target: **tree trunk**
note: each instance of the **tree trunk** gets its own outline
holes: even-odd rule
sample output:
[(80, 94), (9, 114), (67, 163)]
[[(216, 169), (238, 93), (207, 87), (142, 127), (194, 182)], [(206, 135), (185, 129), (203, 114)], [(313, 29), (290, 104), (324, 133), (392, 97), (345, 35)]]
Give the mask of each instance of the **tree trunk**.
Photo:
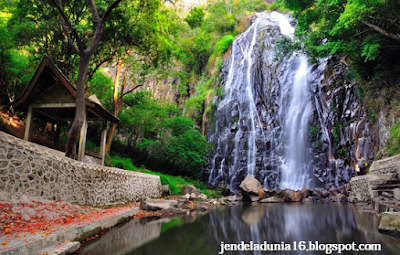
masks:
[[(123, 63), (118, 62), (117, 60), (117, 69), (116, 76), (114, 84), (113, 108), (113, 114), (117, 117), (119, 112), (122, 108), (123, 104), (123, 93), (125, 88), (127, 76), (129, 68), (130, 67), (126, 67), (123, 81), (121, 89), (121, 94), (119, 98), (118, 95), (118, 87), (119, 77), (123, 67)], [(107, 154), (110, 150), (112, 142), (113, 137), (116, 129), (117, 124), (116, 123), (112, 123), (110, 128), (107, 134), (107, 141), (105, 149), (105, 153)]]
[(89, 61), (91, 56), (85, 53), (80, 59), (78, 75), (76, 86), (76, 104), (75, 117), (72, 125), (68, 133), (68, 137), (65, 154), (66, 156), (74, 159), (76, 152), (76, 146), (78, 142), (79, 134), (84, 121), (86, 108), (85, 103), (85, 89), (84, 89), (86, 77)]

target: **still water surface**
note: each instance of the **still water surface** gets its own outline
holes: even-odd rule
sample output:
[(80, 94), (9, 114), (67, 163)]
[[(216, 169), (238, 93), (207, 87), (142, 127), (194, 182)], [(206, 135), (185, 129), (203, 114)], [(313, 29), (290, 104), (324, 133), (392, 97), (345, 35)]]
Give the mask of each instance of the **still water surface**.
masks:
[(97, 241), (83, 248), (80, 253), (86, 255), (174, 255), (217, 255), (221, 250), (221, 242), (228, 243), (235, 243), (248, 242), (261, 243), (265, 242), (281, 244), (283, 242), (290, 245), (292, 251), (285, 251), (265, 252), (255, 251), (249, 252), (227, 251), (223, 254), (325, 254), (325, 252), (293, 251), (295, 242), (305, 241), (307, 243), (317, 241), (324, 244), (354, 243), (358, 244), (377, 243), (382, 244), (382, 251), (368, 252), (343, 252), (343, 254), (376, 254), (383, 255), (400, 254), (400, 239), (378, 233), (379, 218), (370, 214), (356, 211), (351, 204), (329, 203), (303, 204), (253, 204), (243, 204), (229, 208), (216, 209), (204, 215), (194, 216), (188, 216), (172, 219), (164, 219), (148, 222), (143, 219), (134, 219), (122, 226), (114, 228), (103, 236)]

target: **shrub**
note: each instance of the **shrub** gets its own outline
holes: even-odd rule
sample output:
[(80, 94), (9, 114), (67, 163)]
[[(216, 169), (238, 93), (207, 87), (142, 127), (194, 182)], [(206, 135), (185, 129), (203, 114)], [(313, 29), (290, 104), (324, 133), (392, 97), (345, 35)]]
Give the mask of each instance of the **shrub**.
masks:
[(204, 12), (204, 8), (202, 7), (195, 7), (191, 9), (189, 15), (184, 19), (189, 25), (192, 29), (198, 27), (203, 23), (205, 14)]
[(127, 158), (122, 158), (119, 156), (118, 155), (114, 156), (107, 155), (105, 159), (105, 165), (107, 166), (114, 167), (126, 170), (134, 170), (135, 168), (132, 163), (131, 159)]
[(315, 142), (317, 139), (319, 133), (320, 127), (320, 126), (315, 124), (311, 126), (310, 131), (310, 141)]
[(398, 122), (391, 128), (389, 138), (387, 141), (387, 150), (389, 154), (389, 156), (392, 156), (400, 153), (400, 122)]
[(347, 149), (343, 147), (341, 147), (341, 148), (337, 150), (337, 154), (338, 158), (346, 158), (347, 156)]

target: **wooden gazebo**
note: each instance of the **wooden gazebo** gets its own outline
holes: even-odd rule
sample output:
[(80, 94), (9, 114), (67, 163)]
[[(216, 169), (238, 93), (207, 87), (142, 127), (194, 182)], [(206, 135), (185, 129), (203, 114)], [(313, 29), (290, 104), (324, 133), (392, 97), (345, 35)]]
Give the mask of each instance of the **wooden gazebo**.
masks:
[[(31, 139), (33, 118), (36, 117), (57, 126), (56, 133), (56, 139), (59, 139), (60, 130), (59, 126), (68, 121), (73, 121), (75, 116), (76, 99), (76, 89), (67, 78), (51, 61), (47, 56), (44, 56), (37, 70), (20, 97), (14, 101), (11, 105), (15, 110), (21, 110), (27, 113), (27, 120), (25, 129), (24, 140), (30, 141)], [(86, 137), (88, 124), (88, 120), (101, 121), (103, 124), (100, 146), (100, 158), (103, 166), (104, 161), (107, 121), (118, 123), (119, 119), (105, 109), (95, 95), (85, 99), (86, 109), (86, 119), (81, 129), (78, 154), (78, 160), (83, 161), (85, 154)]]

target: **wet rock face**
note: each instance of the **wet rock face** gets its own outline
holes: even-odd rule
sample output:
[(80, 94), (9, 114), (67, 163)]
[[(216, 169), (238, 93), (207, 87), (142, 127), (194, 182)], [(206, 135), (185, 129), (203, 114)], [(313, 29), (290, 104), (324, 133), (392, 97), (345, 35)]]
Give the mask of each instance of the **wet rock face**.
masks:
[(208, 163), (203, 167), (202, 180), (216, 187), (220, 182), (233, 191), (237, 191), (241, 182), (249, 175), (258, 179), (264, 188), (280, 190), (285, 179), (284, 173), (287, 171), (291, 156), (301, 154), (301, 163), (293, 164), (296, 170), (302, 171), (301, 175), (292, 175), (296, 179), (306, 179), (298, 188), (286, 187), (297, 191), (303, 187), (333, 189), (347, 183), (354, 174), (354, 167), (360, 155), (370, 163), (377, 151), (377, 137), (371, 134), (370, 127), (362, 101), (357, 96), (357, 85), (347, 78), (347, 67), (342, 63), (331, 59), (307, 67), (307, 81), (308, 87), (304, 97), (309, 102), (303, 106), (311, 109), (306, 127), (302, 127), (302, 135), (305, 141), (304, 146), (295, 153), (288, 154), (289, 149), (297, 145), (289, 135), (288, 119), (296, 73), (302, 62), (295, 56), (285, 56), (279, 61), (274, 60), (275, 42), (283, 37), (277, 22), (267, 14), (258, 18), (246, 32), (236, 37), (231, 50), (231, 55), (225, 59), (221, 74), (221, 87), (224, 91), (224, 97), (213, 98), (219, 106), (214, 113), (215, 125), (208, 130), (209, 142), (214, 144), (214, 151), (208, 158)]

